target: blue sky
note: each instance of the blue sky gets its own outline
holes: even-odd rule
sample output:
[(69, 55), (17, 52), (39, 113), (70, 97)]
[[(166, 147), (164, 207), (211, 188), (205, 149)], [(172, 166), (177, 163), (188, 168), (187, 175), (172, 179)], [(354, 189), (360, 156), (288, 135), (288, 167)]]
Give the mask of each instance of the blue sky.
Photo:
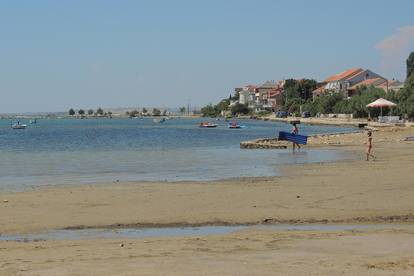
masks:
[(233, 87), (251, 83), (259, 84), (267, 80), (308, 77), (322, 80), (328, 76), (353, 67), (368, 68), (388, 78), (404, 79), (406, 55), (414, 49), (414, 1), (405, 0), (387, 1), (277, 1), (255, 0), (163, 1), (159, 0), (147, 1), (7, 1), (0, 2), (0, 112), (63, 111), (71, 107), (80, 108), (145, 106), (176, 107), (190, 104), (199, 106), (216, 101), (232, 92)]

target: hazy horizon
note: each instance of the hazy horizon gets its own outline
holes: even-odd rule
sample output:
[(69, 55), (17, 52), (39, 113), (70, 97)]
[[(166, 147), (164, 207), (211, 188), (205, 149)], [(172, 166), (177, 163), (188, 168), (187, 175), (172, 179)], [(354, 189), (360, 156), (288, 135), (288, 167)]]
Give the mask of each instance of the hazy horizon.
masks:
[(287, 78), (312, 78), (320, 80), (349, 68), (360, 67), (370, 69), (389, 79), (396, 78), (403, 81), (405, 77), (405, 61), (410, 51), (414, 51), (414, 2), (406, 0), (389, 2), (347, 1), (347, 8), (338, 8), (337, 1), (216, 1), (200, 2), (180, 0), (176, 1), (66, 1), (0, 2), (0, 96), (0, 113), (53, 112), (63, 112), (70, 108), (148, 106), (160, 107), (164, 106), (175, 107), (185, 106), (189, 103), (198, 107), (215, 102), (233, 92), (233, 88), (247, 84), (260, 84), (266, 81)]
[[(35, 111), (13, 112), (0, 112), (0, 116), (17, 115), (27, 116), (34, 115), (44, 115), (49, 114), (53, 115), (68, 114), (69, 110), (72, 109), (76, 112), (81, 109), (86, 112), (90, 109), (95, 111), (99, 108), (102, 108), (105, 112), (109, 111), (113, 112), (117, 112), (118, 114), (122, 114), (127, 111), (131, 111), (136, 110), (141, 111), (144, 107), (150, 112), (155, 108), (162, 110), (160, 111), (167, 110), (173, 112), (179, 112), (179, 107), (155, 106), (137, 106), (121, 107), (99, 106), (97, 107), (82, 107), (76, 108), (70, 107), (66, 110), (44, 111)], [(198, 106), (190, 106), (190, 111), (198, 111), (202, 108)], [(181, 106), (184, 107), (187, 109), (187, 106)]]

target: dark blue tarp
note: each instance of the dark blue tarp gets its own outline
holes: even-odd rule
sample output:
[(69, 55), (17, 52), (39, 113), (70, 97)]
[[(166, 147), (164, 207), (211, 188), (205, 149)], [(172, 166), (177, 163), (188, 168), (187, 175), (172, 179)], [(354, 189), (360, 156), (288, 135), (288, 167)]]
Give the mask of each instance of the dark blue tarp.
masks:
[(308, 136), (296, 134), (294, 134), (287, 132), (280, 131), (279, 134), (279, 140), (284, 140), (288, 141), (295, 142), (298, 144), (307, 144), (307, 140)]

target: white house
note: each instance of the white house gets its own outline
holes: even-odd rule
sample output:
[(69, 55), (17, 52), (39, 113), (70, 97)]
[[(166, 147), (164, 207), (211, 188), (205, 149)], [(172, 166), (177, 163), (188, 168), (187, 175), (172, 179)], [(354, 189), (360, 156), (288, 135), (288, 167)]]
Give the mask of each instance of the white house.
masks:
[(239, 95), (239, 103), (248, 105), (249, 108), (254, 108), (255, 106), (255, 96), (256, 86), (252, 85), (248, 85), (243, 87), (238, 91)]
[(347, 98), (352, 97), (358, 86), (363, 84), (368, 85), (380, 85), (387, 81), (386, 79), (379, 75), (369, 70), (360, 68), (353, 68), (332, 76), (323, 81), (324, 85), (313, 91), (313, 96), (316, 97), (326, 92), (337, 92), (342, 93)]

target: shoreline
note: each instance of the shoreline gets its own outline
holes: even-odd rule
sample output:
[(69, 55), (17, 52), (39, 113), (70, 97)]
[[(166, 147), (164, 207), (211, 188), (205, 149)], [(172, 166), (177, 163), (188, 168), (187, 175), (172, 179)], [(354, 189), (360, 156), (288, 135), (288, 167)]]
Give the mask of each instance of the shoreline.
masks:
[[(412, 169), (414, 162), (414, 142), (402, 142), (401, 137), (414, 135), (414, 129), (374, 131), (374, 149), (378, 159), (374, 162), (361, 161), (365, 148), (359, 135), (333, 137), (347, 151), (357, 152), (361, 160), (283, 166), (283, 177), (244, 178), (207, 182), (151, 183), (132, 182), (58, 187), (43, 187), (29, 192), (0, 193), (0, 234), (5, 237), (16, 233), (20, 235), (47, 232), (56, 229), (69, 229), (85, 231), (101, 228), (116, 233), (108, 237), (62, 238), (0, 240), (0, 275), (7, 275), (199, 275), (359, 275), (363, 276), (382, 275), (412, 275), (414, 271), (414, 215)], [(226, 225), (251, 224), (251, 227), (227, 233), (198, 234), (171, 236), (149, 236), (139, 237), (116, 235), (117, 229), (144, 227), (189, 226), (216, 225), (220, 223)], [(271, 229), (272, 225), (285, 222), (301, 225), (336, 225), (340, 224), (367, 225), (379, 222), (386, 226), (349, 229), (334, 228), (322, 230), (295, 230)], [(254, 227), (255, 221), (271, 228)]]
[(122, 224), (118, 223), (107, 225), (81, 225), (71, 226), (59, 229), (52, 229), (55, 230), (103, 230), (140, 229), (144, 230), (147, 229), (181, 228), (210, 227), (232, 227), (243, 226), (250, 227), (273, 226), (284, 225), (297, 226), (306, 225), (304, 226), (319, 225), (375, 225), (379, 224), (386, 225), (391, 225), (395, 224), (404, 225), (414, 225), (414, 214), (410, 212), (409, 214), (405, 215), (378, 216), (374, 217), (356, 217), (345, 219), (334, 219), (330, 220), (324, 219), (290, 219), (282, 220), (270, 218), (266, 218), (261, 221), (241, 223), (231, 223), (224, 221), (209, 221), (198, 223), (189, 223), (181, 222), (160, 224), (162, 223), (128, 223)]
[(298, 117), (293, 117), (279, 118), (274, 115), (271, 115), (266, 117), (259, 117), (255, 119), (259, 120), (277, 122), (289, 123), (291, 121), (300, 121), (301, 124), (313, 125), (330, 126), (358, 127), (361, 124), (367, 124), (368, 127), (377, 127), (381, 128), (388, 127), (414, 127), (414, 122), (409, 122), (409, 121), (402, 123), (381, 123), (373, 121), (369, 121), (366, 119), (352, 119), (330, 118), (324, 118), (310, 117), (306, 118)]
[[(56, 229), (67, 229), (79, 227), (92, 228), (114, 225), (215, 225), (254, 224), (266, 222), (280, 223), (341, 222), (356, 222), (413, 221), (414, 207), (407, 198), (412, 190), (404, 191), (411, 183), (409, 177), (411, 170), (405, 166), (400, 166), (401, 162), (412, 162), (414, 143), (400, 141), (402, 136), (413, 134), (413, 129), (401, 129), (394, 131), (389, 129), (374, 133), (375, 149), (381, 158), (374, 162), (344, 160), (337, 162), (287, 165), (282, 167), (282, 176), (270, 177), (228, 179), (219, 181), (149, 182), (115, 182), (98, 184), (54, 186), (41, 187), (32, 191), (8, 193), (0, 193), (1, 200), (0, 209), (4, 215), (0, 225), (0, 233), (26, 233)], [(335, 139), (344, 139), (343, 150), (363, 153), (363, 146), (358, 145), (364, 134), (357, 133), (348, 137), (339, 134)], [(384, 209), (380, 207), (389, 195), (385, 192), (394, 182), (398, 182), (398, 192), (395, 196), (405, 198)], [(357, 185), (362, 178), (366, 182)], [(373, 198), (367, 191), (376, 194)]]

